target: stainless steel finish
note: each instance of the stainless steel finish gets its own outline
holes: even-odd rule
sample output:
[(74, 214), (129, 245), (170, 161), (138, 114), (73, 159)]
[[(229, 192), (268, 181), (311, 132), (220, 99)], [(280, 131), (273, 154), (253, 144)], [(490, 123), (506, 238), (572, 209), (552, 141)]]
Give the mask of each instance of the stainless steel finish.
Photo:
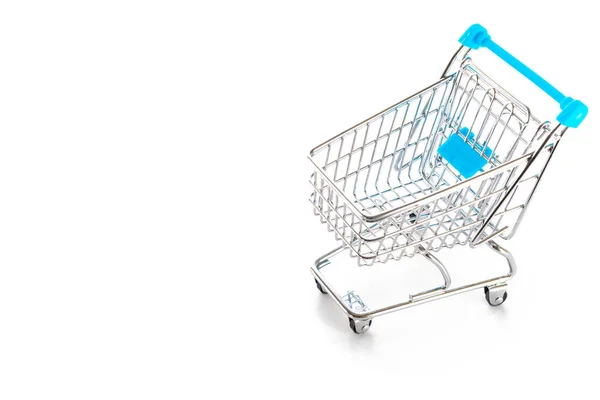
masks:
[(466, 59), (467, 56), (471, 49), (467, 47), (461, 46), (458, 49), (455, 53), (447, 65), (444, 71), (441, 76), (442, 79), (448, 76), (451, 70), (455, 69), (457, 68), (453, 68), (453, 67), (456, 62), (460, 62), (462, 60)]
[(486, 242), (490, 248), (497, 253), (504, 257), (507, 261), (509, 268), (509, 272), (507, 276), (511, 278), (515, 276), (517, 272), (517, 268), (516, 263), (511, 253), (506, 249), (499, 245), (493, 241)]
[(438, 291), (442, 291), (448, 288), (451, 284), (451, 279), (449, 274), (447, 270), (441, 261), (431, 253), (420, 253), (437, 268), (441, 274), (445, 282), (439, 287), (435, 288), (425, 291), (414, 294), (410, 294), (409, 297), (410, 300), (420, 297), (429, 296), (435, 295)]
[[(470, 247), (476, 247), (484, 243), (499, 234), (510, 228), (508, 225), (504, 226), (483, 239), (479, 240), (491, 220), (497, 213), (504, 203), (514, 192), (520, 182), (522, 182), (530, 167), (535, 162), (542, 151), (550, 152), (544, 165), (543, 163), (542, 169), (537, 176), (537, 180), (534, 188), (531, 192), (528, 199), (523, 206), (523, 210), (517, 222), (515, 222), (514, 232), (522, 217), (532, 195), (552, 156), (558, 145), (558, 140), (563, 135), (567, 128), (559, 124), (546, 136), (542, 144), (530, 158), (528, 158), (527, 163), (517, 178), (497, 204), (471, 240)], [(546, 147), (547, 143), (557, 134), (557, 139), (551, 147)], [(541, 130), (543, 125), (538, 129)]]
[[(515, 274), (516, 266), (511, 254), (495, 242), (496, 238), (509, 239), (514, 236), (543, 174), (566, 128), (536, 119), (531, 110), (476, 67), (468, 55), (469, 48), (460, 47), (448, 64), (439, 81), (315, 147), (308, 156), (315, 170), (311, 176), (312, 193), (310, 199), (314, 213), (343, 245), (318, 260), (313, 271), (316, 279), (350, 317), (359, 320), (369, 320), (382, 314), (465, 291), (486, 287), (493, 301), (500, 304), (497, 296), (505, 287), (505, 282)], [(421, 255), (440, 271), (444, 282), (436, 288), (409, 295), (409, 301), (376, 310), (357, 311), (348, 309), (340, 296), (330, 287), (319, 271), (327, 265), (329, 259), (345, 249), (362, 266)], [(444, 266), (432, 253), (459, 245), (479, 246), (485, 244), (507, 260), (510, 270), (507, 275), (469, 285), (451, 289), (451, 278)], [(452, 134), (457, 134), (488, 163), (482, 171), (467, 180), (436, 151)]]
[[(382, 315), (397, 311), (420, 304), (473, 290), (481, 289), (487, 287), (501, 287), (506, 288), (506, 282), (512, 278), (516, 273), (516, 264), (510, 252), (492, 240), (485, 243), (496, 253), (500, 255), (507, 261), (508, 267), (508, 272), (503, 275), (474, 283), (454, 288), (446, 287), (447, 288), (436, 287), (424, 292), (414, 295), (409, 295), (409, 300), (372, 310), (359, 311), (348, 305), (348, 301), (338, 294), (333, 285), (325, 279), (323, 269), (327, 266), (331, 264), (333, 258), (337, 256), (345, 250), (346, 246), (341, 246), (316, 260), (315, 265), (311, 267), (311, 271), (314, 277), (334, 300), (349, 318), (357, 320), (371, 320)], [(353, 295), (356, 296), (354, 292), (350, 291)]]

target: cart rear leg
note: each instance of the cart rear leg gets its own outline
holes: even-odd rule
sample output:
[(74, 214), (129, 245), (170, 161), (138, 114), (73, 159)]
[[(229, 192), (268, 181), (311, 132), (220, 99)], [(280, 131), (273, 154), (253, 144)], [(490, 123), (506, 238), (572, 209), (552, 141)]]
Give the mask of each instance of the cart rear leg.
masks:
[[(503, 304), (506, 300), (508, 295), (507, 292), (507, 283), (504, 282), (499, 284), (486, 286), (484, 289), (485, 298), (490, 306), (498, 306)], [(517, 270), (515, 261), (511, 253), (506, 249), (499, 245), (494, 240), (489, 240), (487, 243), (490, 248), (497, 253), (503, 256), (507, 261), (509, 268), (508, 278), (512, 278), (516, 274)]]

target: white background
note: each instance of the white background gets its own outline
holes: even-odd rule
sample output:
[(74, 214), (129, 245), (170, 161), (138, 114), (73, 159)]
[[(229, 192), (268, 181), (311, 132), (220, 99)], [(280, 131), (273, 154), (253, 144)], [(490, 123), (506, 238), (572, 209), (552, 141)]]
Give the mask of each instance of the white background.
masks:
[[(3, 2), (0, 15), (0, 399), (61, 399), (322, 398), (336, 396), (355, 398), (589, 398), (597, 392), (598, 328), (598, 282), (596, 194), (598, 134), (596, 40), (600, 35), (595, 13), (582, 2), (403, 2), (177, 2), (171, 1), (35, 2)], [(588, 103), (591, 115), (579, 129), (569, 131), (558, 149), (518, 235), (506, 246), (513, 251), (520, 269), (504, 306), (491, 309), (479, 290), (376, 319), (369, 333), (361, 336), (351, 333), (344, 317), (329, 298), (318, 293), (308, 269), (314, 259), (338, 244), (310, 212), (307, 155), (312, 147), (435, 81), (458, 46), (457, 38), (473, 22), (484, 24), (497, 41), (566, 93)], [(482, 68), (525, 101), (541, 119), (553, 119), (559, 108), (494, 59), (482, 52)], [(489, 251), (440, 252), (449, 265), (503, 263)], [(401, 269), (403, 261), (374, 267), (363, 276)]]

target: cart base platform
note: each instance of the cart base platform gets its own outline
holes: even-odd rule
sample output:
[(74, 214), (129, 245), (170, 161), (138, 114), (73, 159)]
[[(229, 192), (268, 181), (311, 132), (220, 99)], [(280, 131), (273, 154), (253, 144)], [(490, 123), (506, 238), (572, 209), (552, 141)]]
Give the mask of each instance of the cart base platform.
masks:
[(361, 334), (368, 331), (374, 318), (379, 316), (424, 303), (461, 293), (483, 288), (487, 302), (492, 306), (500, 306), (507, 298), (507, 283), (516, 273), (516, 263), (511, 253), (493, 240), (489, 240), (486, 244), (492, 250), (506, 259), (509, 269), (508, 274), (470, 284), (452, 288), (450, 275), (441, 261), (431, 253), (420, 254), (434, 265), (439, 271), (443, 278), (444, 282), (441, 286), (410, 295), (408, 301), (398, 303), (372, 310), (363, 302), (359, 295), (352, 291), (341, 294), (335, 290), (334, 286), (324, 277), (323, 270), (326, 266), (331, 264), (331, 259), (348, 248), (342, 246), (337, 248), (317, 259), (311, 270), (316, 282), (317, 288), (324, 294), (329, 294), (348, 317), (350, 327), (354, 333)]

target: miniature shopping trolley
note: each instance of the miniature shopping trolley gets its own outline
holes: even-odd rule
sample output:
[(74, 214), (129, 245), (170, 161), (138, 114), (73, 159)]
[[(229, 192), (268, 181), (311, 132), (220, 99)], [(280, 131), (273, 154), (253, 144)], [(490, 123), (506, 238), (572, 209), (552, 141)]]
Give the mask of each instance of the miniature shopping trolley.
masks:
[[(432, 85), (317, 146), (310, 153), (309, 158), (313, 165), (311, 202), (315, 213), (341, 243), (340, 247), (319, 258), (311, 270), (319, 290), (330, 295), (348, 316), (351, 329), (356, 333), (366, 333), (374, 317), (462, 292), (483, 288), (487, 302), (495, 307), (507, 299), (507, 281), (516, 274), (516, 265), (511, 253), (495, 242), (495, 238), (509, 239), (515, 234), (536, 188), (560, 140), (568, 128), (576, 128), (587, 115), (587, 107), (580, 101), (567, 97), (493, 41), (482, 26), (474, 24), (460, 37), (461, 46), (447, 66), (440, 80)], [(444, 283), (436, 288), (410, 295), (407, 301), (372, 310), (354, 290), (339, 294), (324, 276), (324, 269), (336, 255), (346, 251), (362, 266), (421, 255), (435, 265), (442, 275)], [(520, 72), (560, 104), (561, 110), (556, 123), (538, 120), (527, 106), (512, 96), (476, 67), (468, 55), (471, 49), (485, 47)], [(485, 244), (508, 262), (509, 271), (504, 275), (459, 287), (451, 287), (450, 274), (433, 252), (466, 244), (473, 247)]]

